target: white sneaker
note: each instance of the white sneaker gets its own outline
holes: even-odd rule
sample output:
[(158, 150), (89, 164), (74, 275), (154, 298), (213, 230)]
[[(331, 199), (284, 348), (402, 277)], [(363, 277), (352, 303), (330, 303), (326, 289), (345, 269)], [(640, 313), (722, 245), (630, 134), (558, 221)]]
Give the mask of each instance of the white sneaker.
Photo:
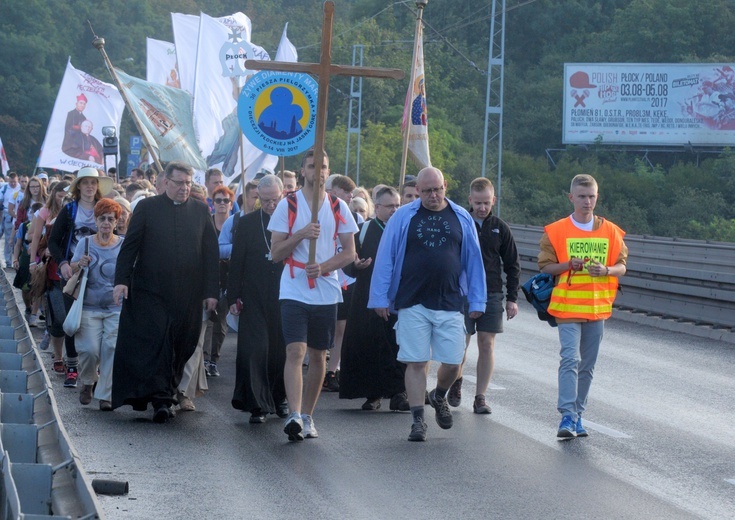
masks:
[(304, 428), (304, 424), (300, 415), (298, 412), (292, 412), (288, 417), (285, 422), (284, 431), (288, 436), (289, 441), (301, 441), (304, 439), (303, 432)]
[(36, 327), (38, 323), (38, 320), (37, 315), (33, 314), (30, 314), (28, 318), (28, 323), (29, 327)]
[(304, 436), (307, 438), (318, 438), (318, 433), (315, 427), (314, 421), (311, 415), (306, 414), (302, 414), (301, 417), (304, 426), (303, 427)]

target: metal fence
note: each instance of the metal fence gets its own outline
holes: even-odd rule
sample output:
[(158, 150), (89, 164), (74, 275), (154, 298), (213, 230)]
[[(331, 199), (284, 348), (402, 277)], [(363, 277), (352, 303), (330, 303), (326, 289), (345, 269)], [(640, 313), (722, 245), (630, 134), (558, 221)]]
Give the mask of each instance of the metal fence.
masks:
[(36, 351), (26, 322), (17, 304), (13, 290), (4, 273), (0, 273), (0, 384), (0, 520), (54, 518), (97, 519), (102, 517), (100, 508), (93, 491), (86, 479), (78, 456), (72, 447), (61, 422), (48, 376)]
[[(625, 240), (629, 253), (626, 276), (621, 279), (622, 290), (618, 294), (615, 307), (711, 326), (735, 333), (735, 244), (634, 235), (626, 235)], [(535, 226), (511, 225), (518, 248), (525, 279), (538, 272), (537, 257), (543, 228)]]

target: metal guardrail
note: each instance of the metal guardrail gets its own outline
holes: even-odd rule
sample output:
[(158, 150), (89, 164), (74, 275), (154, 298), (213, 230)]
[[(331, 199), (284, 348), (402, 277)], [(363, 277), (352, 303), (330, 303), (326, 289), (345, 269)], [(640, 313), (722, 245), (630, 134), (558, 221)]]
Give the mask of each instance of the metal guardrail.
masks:
[(0, 520), (61, 518), (70, 519), (102, 519), (101, 509), (94, 493), (85, 476), (80, 461), (59, 418), (59, 413), (49, 379), (34, 344), (27, 324), (16, 302), (13, 289), (4, 272), (0, 276), (0, 294), (4, 301), (0, 300), (0, 466)]
[[(625, 239), (629, 252), (626, 275), (621, 280), (621, 289), (614, 304), (618, 308), (710, 326), (735, 333), (735, 244), (634, 235), (626, 235)], [(543, 228), (535, 226), (511, 225), (525, 278), (538, 272), (537, 259)]]

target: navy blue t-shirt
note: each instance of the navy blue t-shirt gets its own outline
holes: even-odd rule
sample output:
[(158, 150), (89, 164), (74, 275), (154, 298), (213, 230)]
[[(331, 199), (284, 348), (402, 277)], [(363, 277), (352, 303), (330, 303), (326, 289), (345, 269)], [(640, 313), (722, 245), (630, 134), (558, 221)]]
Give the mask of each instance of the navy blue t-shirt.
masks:
[(401, 278), (395, 302), (395, 309), (407, 308), (419, 304), (429, 309), (461, 312), (463, 308), (463, 299), (459, 281), (462, 269), (461, 259), (462, 230), (459, 218), (448, 204), (443, 210), (437, 212), (428, 210), (422, 206), (409, 222), (405, 256), (401, 272)]

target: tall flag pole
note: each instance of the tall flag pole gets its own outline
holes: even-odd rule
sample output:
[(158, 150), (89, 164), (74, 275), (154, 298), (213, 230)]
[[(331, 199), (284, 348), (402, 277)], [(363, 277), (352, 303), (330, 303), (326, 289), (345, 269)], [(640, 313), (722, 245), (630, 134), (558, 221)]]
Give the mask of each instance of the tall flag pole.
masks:
[(104, 38), (99, 37), (95, 34), (91, 24), (87, 21), (94, 36), (92, 44), (95, 48), (99, 50), (102, 56), (106, 66), (114, 81), (122, 97), (125, 104), (130, 112), (135, 125), (143, 140), (158, 170), (159, 174), (163, 174), (164, 170), (160, 162), (157, 154), (154, 150), (146, 136), (143, 125), (138, 118), (124, 90), (113, 66), (104, 48), (105, 42)]
[(411, 76), (406, 97), (402, 124), (403, 136), (403, 150), (399, 183), (399, 187), (403, 185), (405, 178), (407, 158), (410, 153), (414, 162), (421, 168), (431, 165), (429, 153), (426, 102), (426, 94), (424, 73), (423, 38), (423, 12), (429, 0), (415, 0), (418, 11), (415, 32), (413, 55), (411, 67)]

